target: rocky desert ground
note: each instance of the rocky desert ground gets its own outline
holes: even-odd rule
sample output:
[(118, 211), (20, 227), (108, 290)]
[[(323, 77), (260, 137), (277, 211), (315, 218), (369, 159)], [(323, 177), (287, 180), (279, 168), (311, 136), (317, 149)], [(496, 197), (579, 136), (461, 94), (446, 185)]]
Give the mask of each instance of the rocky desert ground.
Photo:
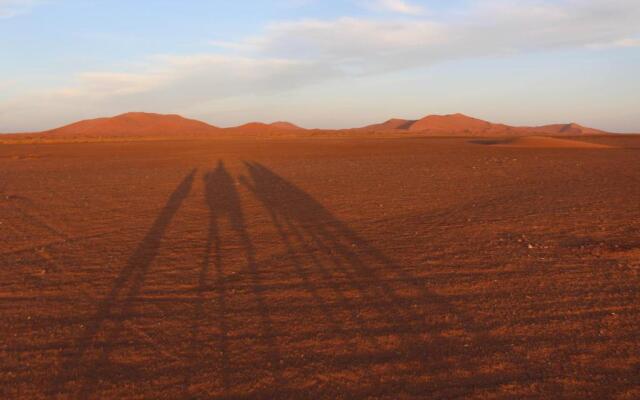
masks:
[(640, 397), (640, 206), (640, 139), (635, 136), (535, 137), (504, 139), (405, 137), (212, 138), (208, 139), (0, 145), (0, 397), (8, 399), (106, 399), (376, 398), (381, 399), (445, 398), (510, 399), (516, 398), (635, 399)]

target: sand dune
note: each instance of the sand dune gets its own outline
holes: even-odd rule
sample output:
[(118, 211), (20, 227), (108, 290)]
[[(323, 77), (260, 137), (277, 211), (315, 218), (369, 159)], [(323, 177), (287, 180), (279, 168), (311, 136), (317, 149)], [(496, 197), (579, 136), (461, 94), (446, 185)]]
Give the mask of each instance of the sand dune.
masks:
[(569, 136), (580, 135), (590, 135), (605, 134), (606, 132), (599, 130), (582, 126), (575, 123), (570, 123), (568, 124), (555, 124), (536, 127), (519, 127), (518, 130), (524, 133), (532, 133), (556, 135), (565, 135)]
[(453, 114), (451, 115), (430, 115), (423, 118), (414, 123), (409, 129), (411, 131), (425, 131), (427, 130), (441, 132), (482, 132), (496, 130), (503, 130), (509, 127), (502, 125), (497, 125), (486, 121), (460, 114)]
[(81, 121), (45, 132), (45, 134), (66, 135), (105, 136), (146, 136), (157, 135), (161, 136), (174, 135), (189, 135), (208, 134), (218, 132), (219, 128), (200, 121), (185, 118), (178, 115), (167, 115), (151, 113), (132, 112), (119, 115), (114, 117), (93, 119)]
[(112, 117), (100, 118), (80, 121), (58, 128), (36, 134), (63, 136), (100, 137), (119, 137), (156, 136), (160, 137), (171, 136), (189, 137), (204, 136), (227, 133), (244, 134), (275, 134), (281, 132), (288, 132), (305, 129), (289, 122), (280, 121), (269, 124), (254, 122), (231, 128), (221, 128), (196, 120), (188, 119), (178, 115), (171, 115), (137, 112), (132, 112)]
[(366, 126), (361, 130), (380, 131), (406, 131), (423, 135), (440, 136), (482, 136), (486, 137), (495, 136), (542, 135), (571, 136), (601, 134), (606, 134), (606, 132), (591, 128), (584, 127), (575, 123), (546, 125), (533, 127), (519, 127), (490, 122), (458, 113), (447, 115), (429, 115), (419, 120), (392, 119), (383, 123)]
[(283, 121), (279, 121), (269, 124), (258, 122), (252, 122), (242, 125), (235, 127), (225, 129), (230, 132), (233, 132), (243, 134), (271, 134), (281, 132), (302, 131), (306, 130), (292, 123)]
[[(388, 135), (483, 137), (546, 136), (573, 136), (607, 134), (607, 132), (585, 127), (574, 123), (546, 125), (535, 127), (518, 127), (490, 122), (462, 114), (438, 115), (429, 115), (419, 120), (391, 119), (381, 123), (358, 128), (330, 130), (322, 129), (304, 129), (290, 122), (280, 121), (272, 123), (252, 122), (229, 128), (220, 128), (207, 123), (174, 115), (134, 112), (107, 118), (100, 118), (81, 121), (43, 132), (24, 134), (36, 140), (43, 135), (46, 139), (52, 136), (63, 137), (98, 137), (102, 138), (115, 137), (207, 137), (212, 135), (287, 136), (310, 136), (308, 135), (335, 137), (356, 136), (381, 134)], [(11, 139), (10, 135), (2, 139)]]
[(289, 122), (283, 121), (278, 121), (273, 123), (269, 124), (270, 127), (279, 129), (292, 130), (305, 129), (301, 127)]

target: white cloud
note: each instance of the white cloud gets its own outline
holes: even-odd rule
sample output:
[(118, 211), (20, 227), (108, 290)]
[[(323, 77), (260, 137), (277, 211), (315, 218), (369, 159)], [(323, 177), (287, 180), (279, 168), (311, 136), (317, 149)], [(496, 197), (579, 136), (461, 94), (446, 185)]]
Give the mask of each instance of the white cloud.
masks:
[(432, 48), (446, 41), (447, 28), (441, 24), (429, 21), (383, 21), (353, 18), (341, 18), (327, 21), (319, 20), (309, 20), (271, 24), (262, 37), (248, 39), (244, 44), (251, 44), (255, 53), (261, 55), (273, 55), (284, 58), (322, 61), (352, 71), (367, 71), (385, 68), (390, 64), (395, 64), (395, 57), (410, 51)]
[(608, 42), (594, 43), (587, 45), (588, 48), (598, 49), (617, 48), (625, 48), (640, 47), (640, 39), (636, 38), (623, 38), (625, 39), (620, 39)]
[(422, 15), (426, 12), (425, 8), (419, 5), (411, 3), (407, 1), (403, 0), (377, 0), (373, 1), (370, 1), (366, 3), (367, 6), (375, 10), (402, 14), (413, 15)]
[(226, 47), (254, 56), (276, 56), (281, 58), (323, 61), (349, 72), (374, 72), (426, 66), (447, 60), (508, 55), (513, 53), (584, 47), (594, 43), (613, 43), (629, 46), (636, 42), (628, 39), (640, 33), (640, 3), (636, 0), (571, 0), (557, 1), (527, 0), (516, 2), (501, 0), (475, 0), (469, 8), (456, 14), (454, 18), (423, 17), (415, 19), (379, 19), (346, 17), (329, 20), (303, 20), (270, 24), (261, 36), (248, 38)]
[(0, 19), (6, 18), (10, 18), (27, 12), (41, 1), (35, 0), (0, 0)]
[(89, 72), (78, 75), (75, 85), (50, 92), (50, 94), (69, 100), (79, 99), (86, 100), (106, 106), (141, 101), (146, 104), (150, 102), (162, 106), (187, 104), (217, 97), (226, 97), (250, 93), (260, 94), (297, 87), (313, 81), (328, 79), (332, 75), (339, 74), (328, 66), (319, 63), (282, 59), (260, 59), (232, 56), (202, 54), (187, 56), (153, 56), (132, 72)]
[(626, 39), (621, 39), (613, 42), (614, 47), (639, 47), (640, 45), (640, 39), (636, 38), (624, 38)]

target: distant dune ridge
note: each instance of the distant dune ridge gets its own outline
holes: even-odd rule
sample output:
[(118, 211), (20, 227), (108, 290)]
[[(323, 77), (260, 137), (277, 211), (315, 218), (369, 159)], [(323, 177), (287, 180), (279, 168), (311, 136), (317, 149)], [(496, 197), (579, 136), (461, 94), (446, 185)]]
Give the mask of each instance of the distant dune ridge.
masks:
[(291, 123), (283, 121), (280, 121), (269, 124), (258, 122), (251, 122), (237, 127), (225, 128), (229, 131), (236, 131), (240, 133), (253, 133), (257, 134), (264, 133), (272, 133), (286, 131), (290, 131), (305, 130), (305, 129)]
[(582, 126), (574, 123), (547, 125), (535, 127), (518, 127), (493, 123), (461, 114), (439, 115), (430, 115), (418, 120), (392, 119), (382, 123), (370, 125), (364, 127), (338, 130), (306, 129), (285, 121), (271, 123), (253, 122), (235, 127), (221, 128), (201, 121), (185, 118), (181, 116), (139, 112), (131, 112), (112, 117), (84, 120), (58, 128), (29, 135), (92, 137), (133, 137), (137, 136), (182, 137), (207, 136), (214, 134), (273, 135), (286, 135), (291, 136), (309, 134), (365, 134), (369, 133), (398, 134), (407, 134), (423, 136), (452, 136), (477, 137), (522, 136), (540, 135), (557, 136), (574, 136), (607, 134), (607, 132)]
[(185, 118), (178, 115), (167, 115), (150, 113), (134, 112), (130, 112), (113, 117), (85, 120), (41, 133), (47, 134), (68, 135), (104, 136), (109, 135), (119, 136), (176, 135), (187, 134), (191, 135), (206, 134), (217, 132), (221, 129), (200, 121)]
[(501, 124), (497, 124), (457, 113), (448, 115), (429, 115), (419, 120), (392, 119), (383, 123), (371, 125), (361, 128), (361, 130), (384, 131), (394, 131), (402, 130), (438, 136), (508, 136), (531, 135), (555, 135), (568, 136), (587, 135), (606, 134), (607, 132), (582, 126), (574, 123), (549, 125), (534, 127), (518, 127)]

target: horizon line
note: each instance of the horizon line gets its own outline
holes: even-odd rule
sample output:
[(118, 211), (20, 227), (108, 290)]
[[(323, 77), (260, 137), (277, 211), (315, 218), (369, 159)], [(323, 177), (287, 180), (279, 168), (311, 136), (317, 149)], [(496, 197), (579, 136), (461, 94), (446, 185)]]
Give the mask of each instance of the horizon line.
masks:
[(128, 111), (106, 116), (98, 116), (80, 119), (57, 126), (40, 130), (35, 130), (6, 132), (0, 131), (0, 135), (23, 134), (36, 134), (48, 132), (68, 127), (75, 124), (104, 119), (112, 119), (132, 114), (166, 116), (176, 116), (184, 119), (203, 123), (213, 128), (224, 130), (240, 128), (247, 125), (254, 124), (274, 125), (280, 123), (286, 123), (294, 125), (298, 128), (305, 130), (332, 131), (337, 131), (361, 129), (376, 125), (381, 125), (395, 120), (415, 123), (428, 117), (451, 117), (458, 116), (481, 121), (496, 125), (503, 125), (512, 128), (535, 128), (559, 125), (577, 125), (583, 128), (598, 130), (604, 133), (619, 134), (640, 134), (640, 130), (623, 132), (591, 127), (575, 121), (567, 122), (544, 122), (531, 125), (510, 124), (503, 122), (495, 122), (482, 118), (459, 112), (452, 113), (432, 114), (427, 114), (417, 118), (409, 118), (391, 117), (378, 122), (368, 123), (366, 125), (349, 127), (331, 128), (306, 127), (292, 120), (284, 119), (275, 119), (270, 122), (266, 122), (263, 120), (250, 120), (237, 125), (223, 126), (214, 123), (205, 118), (199, 118), (191, 117), (186, 114), (182, 114), (171, 112), (167, 113), (163, 113), (151, 111)]

